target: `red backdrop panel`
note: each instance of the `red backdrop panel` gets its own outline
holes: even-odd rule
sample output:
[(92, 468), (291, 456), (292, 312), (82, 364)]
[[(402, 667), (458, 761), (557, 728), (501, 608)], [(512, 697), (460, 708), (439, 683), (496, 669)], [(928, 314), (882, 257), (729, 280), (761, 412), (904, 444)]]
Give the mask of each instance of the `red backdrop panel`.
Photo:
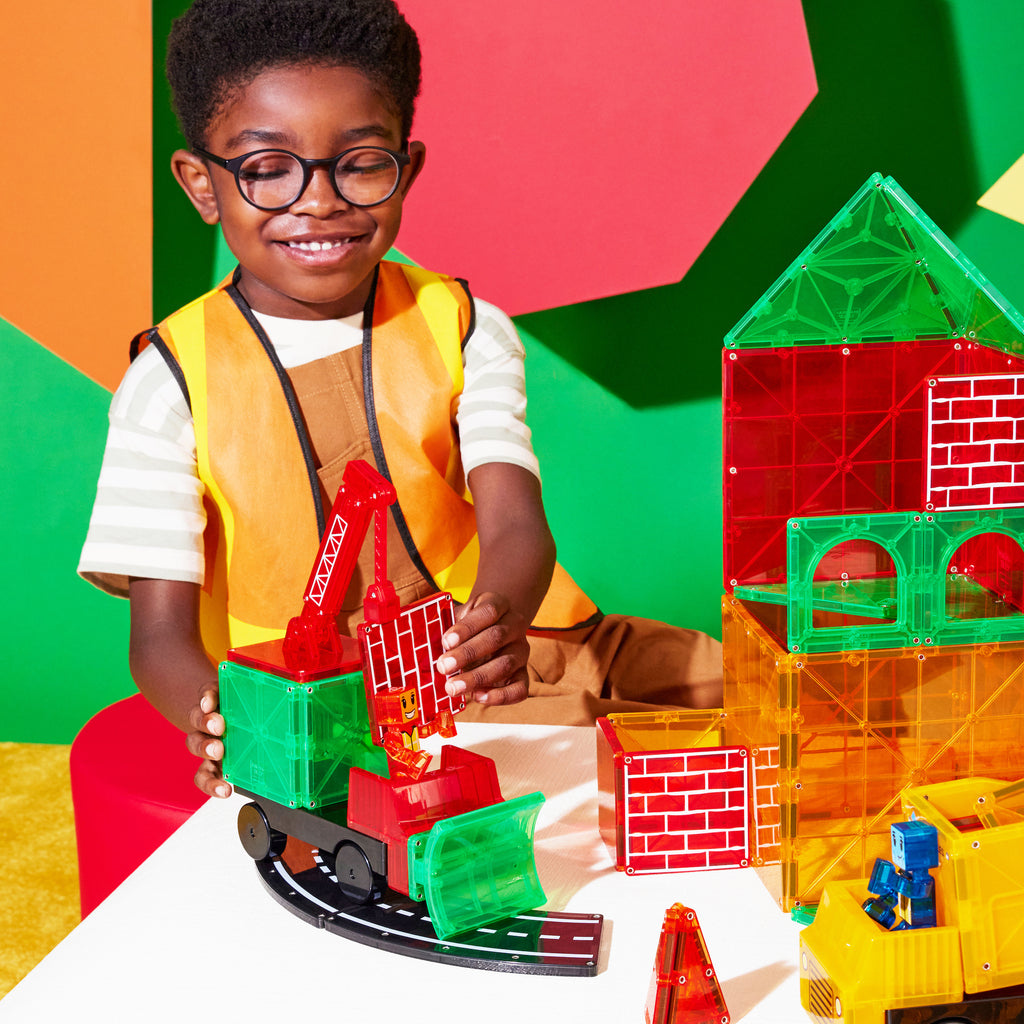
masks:
[(815, 79), (800, 0), (721, 0), (679, 3), (668, 0), (641, 0), (626, 7), (612, 0), (518, 0), (514, 3), (468, 3), (464, 0), (401, 0), (402, 9), (419, 34), (424, 53), (424, 87), (414, 134), (428, 145), (427, 165), (408, 202), (400, 248), (425, 266), (467, 277), (476, 293), (517, 314), (673, 282), (683, 276), (816, 93)]

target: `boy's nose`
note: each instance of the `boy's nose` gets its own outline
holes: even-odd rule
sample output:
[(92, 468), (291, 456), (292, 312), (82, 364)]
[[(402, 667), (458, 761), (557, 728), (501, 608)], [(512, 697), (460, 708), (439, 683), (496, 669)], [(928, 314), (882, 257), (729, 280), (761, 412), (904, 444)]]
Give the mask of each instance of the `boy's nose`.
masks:
[(330, 168), (325, 166), (320, 166), (312, 169), (306, 188), (292, 204), (290, 209), (295, 212), (303, 212), (318, 215), (334, 211), (339, 208), (346, 208), (350, 205), (335, 189)]

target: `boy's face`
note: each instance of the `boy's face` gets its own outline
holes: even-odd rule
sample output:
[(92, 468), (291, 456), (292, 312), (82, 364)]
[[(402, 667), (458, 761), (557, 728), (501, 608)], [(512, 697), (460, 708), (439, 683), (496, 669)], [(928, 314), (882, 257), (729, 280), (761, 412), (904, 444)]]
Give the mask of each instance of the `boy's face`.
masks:
[[(404, 197), (423, 164), (424, 146), (416, 141), (409, 144), (410, 165), (404, 169), (398, 189), (388, 201), (370, 208), (355, 207), (336, 195), (326, 168), (316, 167), (303, 194), (286, 210), (262, 212), (242, 199), (232, 172), (180, 150), (171, 158), (174, 174), (207, 224), (220, 223), (227, 243), (241, 266), (239, 288), (253, 309), (267, 314), (298, 319), (325, 319), (359, 313), (366, 302), (375, 266), (390, 249), (398, 234)], [(347, 67), (285, 66), (264, 71), (233, 96), (216, 114), (207, 133), (204, 149), (226, 160), (262, 148), (283, 148), (305, 158), (328, 158), (357, 145), (380, 146), (397, 151), (401, 146), (401, 118), (362, 73)]]

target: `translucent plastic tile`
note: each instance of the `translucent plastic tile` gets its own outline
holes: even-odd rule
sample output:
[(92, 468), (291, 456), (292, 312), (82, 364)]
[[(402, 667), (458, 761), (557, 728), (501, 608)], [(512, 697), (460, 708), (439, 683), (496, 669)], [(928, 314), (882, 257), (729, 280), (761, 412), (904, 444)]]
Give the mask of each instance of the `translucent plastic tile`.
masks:
[(427, 901), (432, 926), (441, 939), (536, 908), (545, 902), (534, 859), (533, 844), (535, 822), (545, 798), (538, 792), (437, 822), (429, 832), (409, 838), (410, 896)]
[(993, 374), (973, 376), (937, 377), (928, 381), (927, 458), (926, 508), (939, 510), (957, 507), (1001, 507), (1024, 505), (1024, 483), (1018, 482), (1016, 470), (1024, 465), (1024, 440), (1017, 440), (1024, 416), (1024, 374)]
[(840, 345), (933, 338), (963, 338), (1016, 355), (1024, 352), (1024, 319), (892, 179), (874, 173), (725, 338), (726, 348), (788, 347), (806, 345)]
[(943, 856), (935, 873), (938, 911), (945, 923), (958, 926), (962, 953), (965, 990), (973, 993), (1024, 982), (1024, 946), (1021, 942), (1020, 902), (1024, 892), (1020, 872), (1020, 853), (1024, 838), (1024, 823), (1018, 820), (987, 828), (982, 836), (973, 826), (979, 810), (978, 797), (992, 798), (992, 790), (1001, 791), (1002, 783), (974, 778), (909, 791), (904, 802), (906, 812), (915, 814), (937, 828)]
[(816, 902), (827, 879), (868, 877), (874, 857), (889, 857), (889, 825), (899, 817), (901, 793), (909, 786), (980, 775), (1011, 779), (1024, 775), (1024, 642), (794, 654), (785, 649), (785, 609), (777, 605), (750, 605), (728, 596), (723, 603), (726, 741), (756, 750), (778, 747), (777, 792), (779, 822), (778, 867), (766, 862), (758, 869), (769, 888), (787, 911), (799, 903)]
[(221, 710), (230, 726), (225, 736), (224, 778), (252, 792), (288, 806), (314, 808), (344, 800), (348, 794), (349, 768), (355, 766), (377, 774), (387, 775), (385, 752), (372, 743), (361, 672), (299, 683), (229, 660), (220, 665), (219, 676)]
[[(424, 722), (428, 723), (445, 710), (457, 715), (465, 706), (465, 698), (453, 699), (446, 693), (444, 677), (435, 669), (435, 661), (442, 654), (441, 636), (455, 621), (451, 595), (442, 592), (402, 608), (394, 619), (381, 623), (366, 622), (359, 625), (358, 634), (365, 672), (367, 690), (375, 695), (398, 689), (411, 688), (417, 691), (417, 704)], [(378, 741), (384, 730), (376, 725)]]
[(730, 1015), (695, 912), (682, 904), (676, 903), (666, 913), (655, 958), (655, 962), (645, 1007), (644, 1024), (709, 1024), (730, 1021)]
[[(726, 586), (785, 582), (786, 521), (796, 516), (910, 511), (926, 504), (926, 441), (929, 382), (946, 376), (1006, 373), (1006, 355), (977, 345), (945, 340), (836, 347), (726, 351), (723, 364), (724, 428), (724, 565)], [(944, 446), (937, 465), (946, 466)]]
[(620, 714), (597, 719), (599, 810), (599, 826), (619, 869), (630, 875), (747, 866), (750, 861), (750, 830), (752, 810), (750, 802), (751, 757), (747, 748), (722, 746), (721, 735), (725, 715), (717, 710)]
[(835, 1005), (842, 1006), (844, 1019), (892, 1024), (917, 1024), (922, 1021), (1013, 1020), (1000, 1014), (976, 1016), (977, 1004), (962, 1007), (971, 1017), (935, 1015), (940, 1004), (959, 1003), (964, 993), (959, 937), (954, 927), (928, 928), (886, 931), (864, 912), (861, 905), (866, 893), (863, 880), (830, 883), (812, 925), (800, 934), (801, 1002), (814, 1020), (836, 1019)]
[[(972, 614), (1005, 614), (1007, 609), (1024, 611), (1024, 552), (1012, 538), (1003, 534), (987, 533), (972, 538), (959, 547), (950, 562), (949, 570), (951, 578), (960, 575), (975, 582), (981, 589), (988, 606), (986, 610)], [(947, 600), (947, 614), (955, 616), (960, 614), (957, 608), (948, 607), (950, 601), (961, 602), (964, 598), (955, 591)]]
[(834, 881), (827, 885), (814, 923), (801, 934), (801, 1002), (819, 1020), (836, 1018), (835, 1007), (841, 1007), (843, 1020), (905, 1022), (1019, 1021), (1022, 1005), (1020, 984), (1024, 979), (1024, 946), (1021, 942), (1021, 897), (1020, 851), (1024, 838), (1024, 822), (1016, 815), (980, 828), (978, 817), (982, 802), (1000, 803), (998, 795), (1007, 791), (997, 779), (973, 778), (932, 783), (906, 789), (902, 797), (901, 818), (935, 830), (941, 854), (931, 872), (934, 882), (936, 925), (902, 930), (880, 928), (861, 908), (867, 892), (866, 879)]
[[(1003, 544), (973, 545), (969, 548), (979, 558), (989, 551), (1016, 550), (1019, 567), (1024, 539), (1024, 508), (812, 517), (791, 520), (788, 527), (786, 605), (788, 650), (795, 652), (828, 651), (994, 642), (1024, 637), (1024, 615), (999, 592), (989, 591), (984, 584), (998, 576), (998, 568), (981, 562), (957, 566), (966, 545), (985, 537), (997, 537)], [(742, 598), (782, 604), (781, 588), (736, 587), (733, 593)], [(847, 558), (835, 558), (836, 553), (850, 552)]]

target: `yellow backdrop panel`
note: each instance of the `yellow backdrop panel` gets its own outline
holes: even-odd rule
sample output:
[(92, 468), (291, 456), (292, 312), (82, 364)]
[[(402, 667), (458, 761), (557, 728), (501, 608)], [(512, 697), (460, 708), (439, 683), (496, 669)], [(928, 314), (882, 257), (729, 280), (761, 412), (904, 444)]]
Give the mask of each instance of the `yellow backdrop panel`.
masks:
[(1024, 156), (1022, 156), (998, 179), (978, 201), (979, 205), (1014, 220), (1024, 223)]

